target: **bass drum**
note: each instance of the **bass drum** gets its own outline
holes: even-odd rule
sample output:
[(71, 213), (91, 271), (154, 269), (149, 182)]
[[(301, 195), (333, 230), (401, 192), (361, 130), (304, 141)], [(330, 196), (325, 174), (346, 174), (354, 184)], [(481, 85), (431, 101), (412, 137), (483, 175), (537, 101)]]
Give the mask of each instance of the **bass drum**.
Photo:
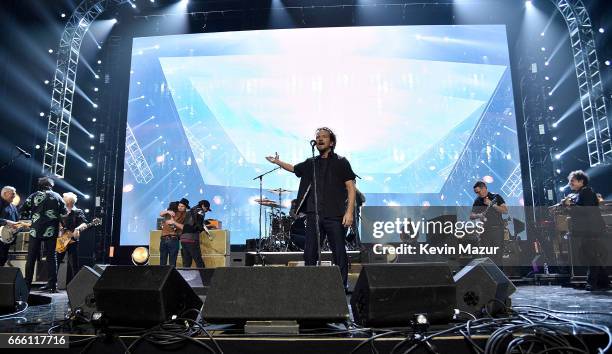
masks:
[(291, 225), (290, 230), (290, 239), (291, 243), (289, 249), (289, 250), (294, 251), (303, 251), (305, 246), (306, 230), (306, 216), (301, 216), (294, 220)]

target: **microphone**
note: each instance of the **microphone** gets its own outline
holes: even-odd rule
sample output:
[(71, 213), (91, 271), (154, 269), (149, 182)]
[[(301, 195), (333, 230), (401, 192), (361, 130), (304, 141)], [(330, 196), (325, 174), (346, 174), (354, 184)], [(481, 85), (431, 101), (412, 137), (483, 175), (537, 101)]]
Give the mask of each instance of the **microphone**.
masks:
[(311, 147), (314, 147), (316, 145), (316, 141), (315, 140), (311, 140), (310, 143)]
[(15, 146), (17, 150), (27, 158), (30, 158), (31, 156), (31, 154), (25, 151), (25, 150), (18, 146)]

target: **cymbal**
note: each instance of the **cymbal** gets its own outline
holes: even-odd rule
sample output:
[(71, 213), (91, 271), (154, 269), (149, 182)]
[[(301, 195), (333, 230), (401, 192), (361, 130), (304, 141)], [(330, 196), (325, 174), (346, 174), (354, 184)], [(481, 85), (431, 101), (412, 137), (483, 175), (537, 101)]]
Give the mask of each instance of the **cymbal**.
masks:
[(275, 189), (271, 189), (267, 191), (273, 193), (278, 194), (283, 194), (290, 193), (291, 191), (281, 188), (277, 188)]

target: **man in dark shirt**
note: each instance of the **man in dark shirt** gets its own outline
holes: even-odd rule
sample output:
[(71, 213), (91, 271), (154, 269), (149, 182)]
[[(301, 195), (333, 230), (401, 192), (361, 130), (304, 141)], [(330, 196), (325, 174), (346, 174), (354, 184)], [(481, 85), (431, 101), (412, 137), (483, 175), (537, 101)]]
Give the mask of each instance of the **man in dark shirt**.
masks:
[(589, 178), (583, 171), (579, 170), (570, 173), (568, 177), (570, 188), (575, 193), (572, 197), (564, 199), (563, 204), (569, 208), (568, 211), (571, 217), (570, 230), (572, 238), (577, 246), (580, 266), (588, 265), (586, 290), (591, 291), (608, 290), (610, 287), (609, 276), (606, 261), (607, 256), (605, 243), (603, 239), (605, 236), (605, 223), (598, 205), (599, 203), (597, 197), (592, 188), (588, 186)]
[[(16, 195), (16, 188), (9, 186), (2, 187), (0, 198), (0, 226), (14, 228), (16, 224), (15, 222), (19, 220), (19, 213), (16, 207), (12, 203)], [(13, 243), (7, 244), (0, 242), (0, 267), (4, 266), (7, 262), (9, 249), (15, 242), (13, 239)]]
[(498, 247), (496, 252), (491, 257), (495, 264), (502, 267), (503, 251), (504, 223), (502, 215), (507, 213), (508, 209), (502, 196), (498, 194), (489, 193), (486, 183), (482, 181), (478, 181), (473, 187), (474, 191), (478, 196), (474, 201), (470, 219), (477, 219), (483, 222), (484, 232), (481, 238), (481, 245), (487, 247)]
[[(316, 265), (318, 260), (318, 250), (321, 245), (317, 243), (316, 228), (317, 222), (316, 211), (318, 211), (318, 227), (320, 231), (321, 243), (326, 235), (332, 251), (333, 261), (340, 269), (345, 288), (347, 287), (348, 273), (348, 259), (346, 251), (345, 229), (351, 226), (353, 222), (356, 190), (354, 181), (356, 177), (347, 158), (335, 154), (336, 136), (330, 129), (324, 127), (316, 130), (316, 147), (320, 155), (314, 159), (310, 158), (294, 166), (280, 160), (278, 155), (265, 157), (271, 162), (290, 172), (294, 172), (300, 179), (298, 194), (298, 207), (295, 213), (307, 212), (306, 236), (304, 254), (305, 265)], [(313, 179), (313, 164), (316, 170), (316, 199), (315, 197)]]
[(57, 274), (56, 251), (55, 253), (56, 242), (59, 232), (59, 228), (62, 215), (67, 215), (67, 210), (65, 204), (61, 196), (52, 190), (54, 186), (54, 182), (51, 178), (43, 177), (38, 179), (38, 191), (30, 195), (26, 200), (21, 209), (21, 214), (32, 219), (32, 225), (30, 229), (30, 236), (28, 246), (28, 254), (26, 264), (26, 273), (25, 278), (26, 282), (30, 288), (32, 283), (35, 263), (39, 258), (41, 250), (41, 244), (44, 245), (48, 275), (48, 283), (39, 290), (47, 290), (50, 292), (56, 292)]
[(63, 231), (69, 231), (73, 232), (73, 238), (76, 242), (72, 243), (67, 246), (66, 251), (62, 253), (58, 253), (58, 266), (66, 257), (66, 284), (69, 284), (70, 282), (79, 270), (78, 260), (78, 241), (80, 237), (80, 232), (86, 228), (87, 228), (87, 221), (84, 213), (81, 209), (74, 207), (77, 201), (77, 197), (73, 192), (63, 193), (63, 199), (69, 214), (62, 216), (61, 222)]

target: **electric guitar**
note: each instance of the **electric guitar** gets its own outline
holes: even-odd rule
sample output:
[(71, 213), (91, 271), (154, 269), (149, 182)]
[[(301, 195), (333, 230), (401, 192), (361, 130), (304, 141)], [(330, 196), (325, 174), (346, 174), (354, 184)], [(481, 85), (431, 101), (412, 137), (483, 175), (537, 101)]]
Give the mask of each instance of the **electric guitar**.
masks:
[(490, 202), (490, 203), (485, 209), (482, 213), (476, 214), (478, 215), (478, 219), (482, 221), (483, 222), (487, 222), (486, 214), (494, 205), (496, 201), (497, 197), (497, 195), (494, 195), (493, 199)]
[(20, 232), (32, 226), (32, 222), (28, 220), (23, 220), (16, 223), (15, 227), (9, 227), (8, 225), (0, 226), (0, 242), (7, 244), (11, 244), (15, 239), (15, 235)]
[[(56, 253), (64, 253), (67, 249), (68, 246), (77, 241), (73, 237), (75, 231), (63, 230), (61, 234), (57, 239), (56, 244)], [(85, 228), (81, 229), (80, 232), (84, 231), (88, 228), (92, 226), (99, 226), (102, 222), (100, 218), (94, 218), (90, 223), (86, 224)]]

